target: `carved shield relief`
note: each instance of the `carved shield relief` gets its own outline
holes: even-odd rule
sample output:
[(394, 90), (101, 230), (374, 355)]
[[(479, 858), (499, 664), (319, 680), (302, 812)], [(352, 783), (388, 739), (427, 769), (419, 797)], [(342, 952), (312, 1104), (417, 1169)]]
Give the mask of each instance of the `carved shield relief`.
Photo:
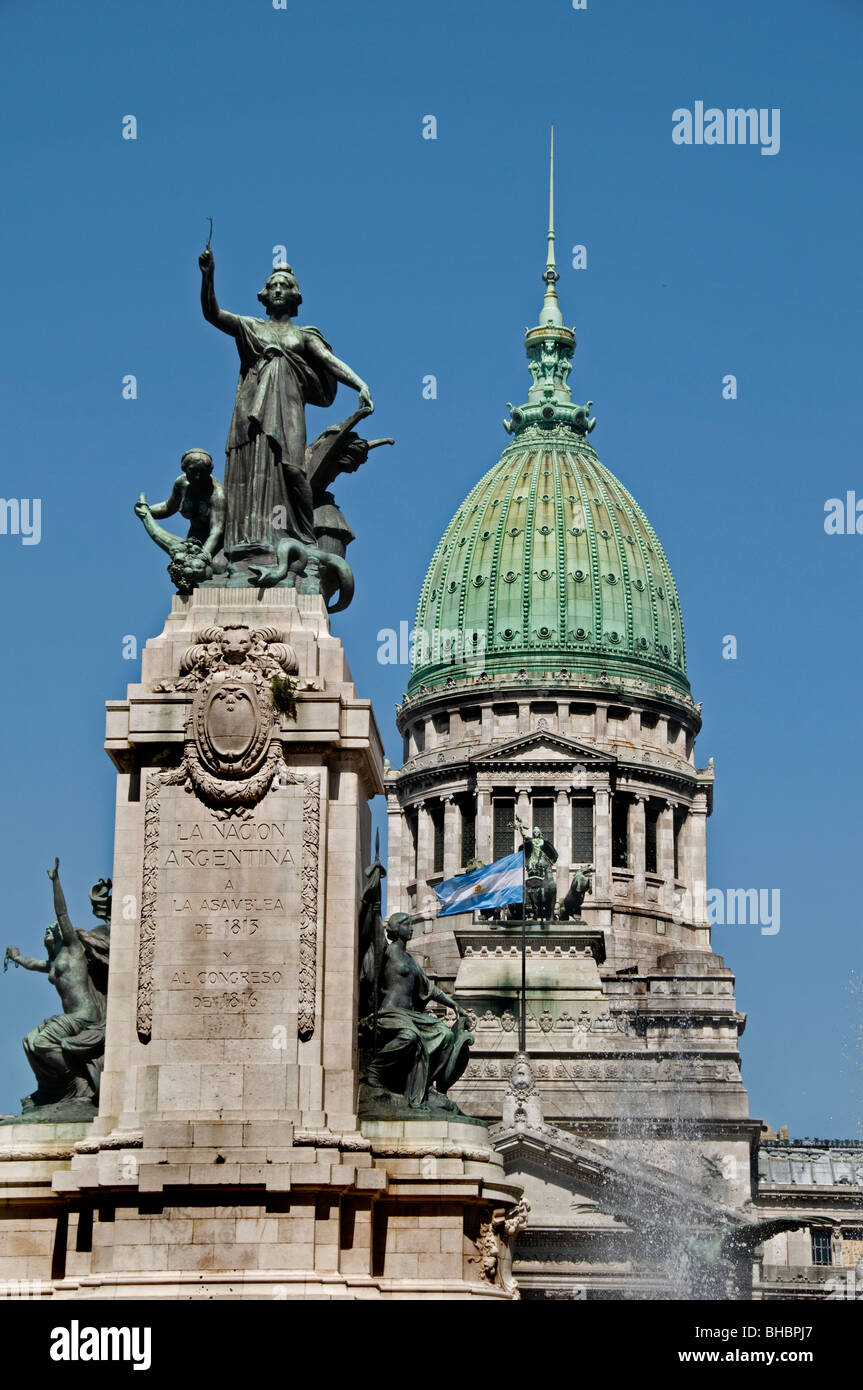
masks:
[(240, 678), (213, 682), (204, 686), (198, 695), (193, 713), (196, 747), (201, 760), (212, 772), (224, 775), (247, 773), (255, 770), (265, 751), (270, 723), (270, 713), (262, 711), (254, 681)]
[(187, 761), (193, 784), (206, 800), (226, 805), (239, 803), (252, 804), (262, 795), (273, 773), (278, 746), (275, 741), (273, 711), (251, 673), (238, 671), (230, 674), (221, 672), (209, 677), (197, 692), (192, 705), (187, 734)]

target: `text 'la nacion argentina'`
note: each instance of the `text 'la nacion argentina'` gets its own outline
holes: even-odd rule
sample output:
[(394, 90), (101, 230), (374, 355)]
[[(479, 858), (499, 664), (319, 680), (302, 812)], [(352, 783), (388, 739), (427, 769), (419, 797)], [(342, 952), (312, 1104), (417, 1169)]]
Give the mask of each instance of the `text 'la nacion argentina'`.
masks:
[[(176, 823), (176, 846), (167, 850), (162, 863), (162, 868), (260, 868), (295, 864), (294, 856), (287, 841), (289, 830), (286, 822), (258, 822), (251, 820), (239, 822)], [(233, 844), (219, 843), (228, 841), (255, 842), (259, 843)], [(190, 848), (180, 848), (187, 843)]]

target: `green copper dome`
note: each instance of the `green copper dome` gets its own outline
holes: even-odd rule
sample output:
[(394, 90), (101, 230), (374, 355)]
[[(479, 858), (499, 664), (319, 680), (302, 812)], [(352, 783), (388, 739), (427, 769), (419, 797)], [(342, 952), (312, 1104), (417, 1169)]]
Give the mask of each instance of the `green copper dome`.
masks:
[(604, 467), (585, 437), (595, 426), (587, 407), (574, 405), (567, 382), (575, 343), (574, 331), (564, 325), (555, 290), (553, 215), (550, 207), (546, 292), (538, 326), (527, 332), (526, 349), (533, 381), (526, 405), (513, 410), (505, 428), (514, 437), (497, 464), (474, 487), (449, 524), (432, 558), (419, 600), (409, 697), (451, 683), (524, 673), (545, 683), (555, 675), (641, 681), (690, 703), (681, 615), (674, 579), (655, 532), (629, 491)]
[(632, 496), (602, 464), (588, 443), (565, 437), (562, 429), (540, 438), (518, 438), (471, 492), (448, 526), (432, 559), (419, 601), (416, 627), (430, 636), (418, 651), (407, 693), (416, 694), (420, 686), (437, 687), (471, 669), (460, 662), (456, 633), (462, 633), (462, 650), (469, 658), (477, 645), (485, 650), (478, 662), (490, 675), (521, 672), (547, 677), (559, 671), (638, 678), (688, 696), (682, 623), (674, 579), (656, 534)]

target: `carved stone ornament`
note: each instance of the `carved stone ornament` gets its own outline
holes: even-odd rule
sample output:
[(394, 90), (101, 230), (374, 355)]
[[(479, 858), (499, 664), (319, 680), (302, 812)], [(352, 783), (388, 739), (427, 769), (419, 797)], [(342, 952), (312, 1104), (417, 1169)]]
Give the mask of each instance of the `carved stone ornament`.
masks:
[(239, 624), (204, 629), (199, 642), (188, 649), (181, 660), (178, 681), (159, 683), (157, 690), (195, 691), (187, 724), (182, 769), (198, 797), (218, 814), (231, 815), (257, 804), (271, 784), (281, 760), (278, 716), (273, 705), (270, 687), (274, 678), (283, 679), (298, 668), (295, 655), (276, 629)]
[(543, 1122), (541, 1099), (528, 1054), (519, 1052), (515, 1054), (509, 1074), (509, 1084), (503, 1100), (502, 1113), (502, 1123), (507, 1129), (521, 1127), (535, 1128)]
[(526, 1226), (531, 1204), (523, 1198), (508, 1211), (503, 1207), (494, 1209), (489, 1221), (482, 1223), (476, 1243), (477, 1255), (469, 1257), (469, 1262), (477, 1265), (480, 1278), (518, 1298), (518, 1286), (512, 1275), (513, 1245), (518, 1232)]
[(296, 657), (292, 648), (282, 641), (283, 634), (273, 627), (250, 628), (247, 624), (229, 624), (222, 627), (213, 627), (202, 630), (198, 642), (187, 649), (180, 661), (180, 677), (175, 681), (157, 682), (154, 688), (158, 691), (196, 691), (208, 677), (220, 671), (237, 674), (239, 670), (251, 672), (259, 684), (264, 685), (275, 676), (282, 676), (297, 669)]
[(216, 809), (248, 807), (257, 803), (271, 784), (281, 758), (281, 746), (277, 736), (278, 726), (268, 694), (259, 692), (250, 673), (241, 672), (235, 678), (218, 671), (210, 676), (195, 696), (187, 729), (185, 759), (188, 775), (199, 798)]

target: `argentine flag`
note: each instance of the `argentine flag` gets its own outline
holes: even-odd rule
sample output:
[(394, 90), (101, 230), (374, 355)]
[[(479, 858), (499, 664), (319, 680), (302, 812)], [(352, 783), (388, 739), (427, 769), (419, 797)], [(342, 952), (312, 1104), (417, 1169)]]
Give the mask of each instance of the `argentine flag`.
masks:
[(469, 873), (456, 876), (442, 882), (435, 890), (440, 903), (439, 916), (489, 909), (523, 901), (523, 851), (518, 851), (487, 866), (481, 867)]

